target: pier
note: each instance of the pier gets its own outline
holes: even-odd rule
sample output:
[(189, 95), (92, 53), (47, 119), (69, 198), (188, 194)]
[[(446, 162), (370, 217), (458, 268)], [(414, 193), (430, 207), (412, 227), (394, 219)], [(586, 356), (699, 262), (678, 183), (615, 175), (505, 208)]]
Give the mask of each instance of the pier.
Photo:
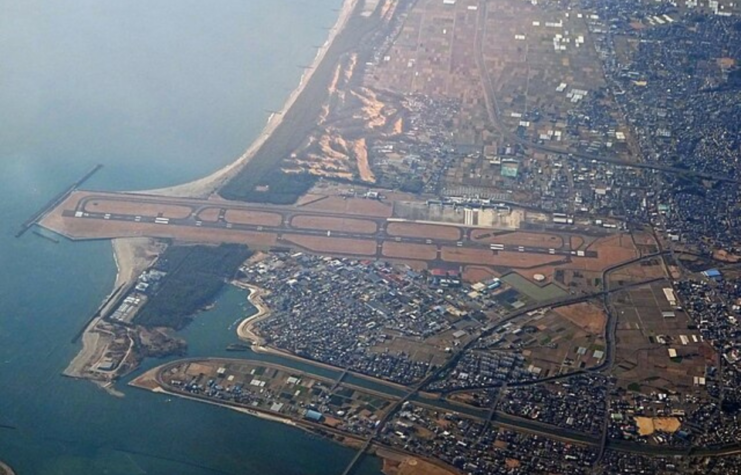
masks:
[(59, 194), (55, 196), (44, 205), (40, 210), (35, 213), (21, 225), (21, 228), (14, 237), (19, 238), (49, 212), (57, 206), (74, 191), (83, 184), (102, 168), (103, 164), (98, 164), (70, 186)]
[(82, 327), (75, 335), (70, 342), (73, 344), (77, 343), (86, 329), (96, 318), (100, 316), (106, 307), (113, 299), (117, 297), (121, 294), (121, 290), (124, 288), (124, 284), (122, 284), (111, 293), (100, 306), (97, 310), (85, 323)]

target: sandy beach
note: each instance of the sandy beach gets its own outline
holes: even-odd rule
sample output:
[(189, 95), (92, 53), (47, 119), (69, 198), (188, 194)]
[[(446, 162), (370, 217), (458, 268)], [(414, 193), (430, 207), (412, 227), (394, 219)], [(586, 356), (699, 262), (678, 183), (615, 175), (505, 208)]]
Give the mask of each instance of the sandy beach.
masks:
[[(114, 239), (112, 243), (117, 270), (116, 280), (113, 289), (119, 289), (122, 285), (127, 286), (133, 283), (141, 272), (152, 264), (163, 247), (164, 246), (149, 238)], [(82, 334), (82, 348), (62, 373), (66, 376), (76, 378), (87, 378), (85, 371), (90, 365), (99, 360), (107, 344), (106, 337), (94, 329), (102, 319), (98, 317), (90, 322)], [(110, 302), (108, 306), (101, 310), (105, 315), (116, 300)]]
[(0, 462), (0, 475), (15, 475), (15, 472), (6, 464), (2, 462)]
[[(140, 191), (140, 193), (187, 197), (209, 198), (227, 181), (240, 171), (254, 156), (281, 123), (285, 114), (289, 111), (303, 91), (317, 67), (321, 63), (333, 41), (346, 25), (357, 5), (358, 0), (345, 0), (338, 15), (337, 20), (329, 32), (328, 38), (318, 51), (310, 67), (305, 70), (297, 87), (290, 94), (279, 113), (271, 115), (261, 133), (238, 159), (208, 176), (183, 184), (160, 189)], [(117, 273), (114, 289), (131, 284), (141, 272), (153, 263), (155, 258), (164, 248), (164, 244), (148, 238), (121, 238), (112, 241)], [(97, 318), (92, 320), (82, 334), (82, 348), (62, 374), (76, 378), (90, 378), (84, 372), (101, 357), (108, 343), (106, 336), (95, 330), (101, 318)], [(240, 324), (238, 331), (240, 337), (256, 342), (262, 340), (250, 330), (250, 324), (268, 315), (268, 309), (260, 301), (260, 289), (251, 288), (250, 300), (258, 309), (258, 313)], [(111, 308), (104, 308), (101, 314), (106, 314)]]
[(266, 291), (256, 286), (237, 281), (231, 283), (240, 288), (251, 291), (247, 300), (257, 309), (257, 313), (243, 320), (239, 325), (237, 329), (237, 334), (240, 339), (247, 341), (252, 342), (253, 347), (261, 346), (264, 342), (262, 337), (253, 332), (252, 326), (259, 321), (269, 316), (270, 312), (266, 304), (262, 301), (262, 296), (267, 295)]
[(285, 114), (289, 111), (303, 91), (317, 67), (322, 61), (335, 38), (344, 28), (356, 7), (359, 0), (345, 0), (340, 10), (337, 21), (329, 31), (328, 37), (324, 44), (320, 47), (309, 68), (305, 70), (296, 89), (293, 90), (279, 112), (271, 114), (260, 134), (243, 154), (233, 162), (205, 177), (187, 183), (159, 189), (140, 191), (142, 193), (171, 196), (207, 198), (211, 196), (225, 183), (239, 172), (254, 156), (281, 123)]
[(152, 265), (158, 255), (164, 250), (165, 246), (150, 238), (120, 238), (112, 240), (112, 245), (117, 268), (117, 275), (114, 288), (133, 282), (140, 274), (143, 270)]

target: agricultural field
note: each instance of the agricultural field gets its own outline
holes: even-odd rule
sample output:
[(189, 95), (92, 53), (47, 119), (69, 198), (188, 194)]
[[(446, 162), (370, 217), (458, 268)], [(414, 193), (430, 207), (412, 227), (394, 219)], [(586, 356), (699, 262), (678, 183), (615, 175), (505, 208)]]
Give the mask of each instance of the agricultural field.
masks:
[(626, 386), (632, 383), (643, 384), (650, 382), (654, 385), (674, 390), (681, 388), (691, 388), (694, 384), (694, 377), (704, 377), (706, 365), (713, 363), (715, 353), (706, 342), (685, 313), (670, 303), (664, 291), (672, 288), (667, 282), (660, 282), (651, 285), (618, 292), (610, 297), (610, 301), (615, 310), (617, 321), (616, 344), (617, 352), (614, 374), (622, 385)]

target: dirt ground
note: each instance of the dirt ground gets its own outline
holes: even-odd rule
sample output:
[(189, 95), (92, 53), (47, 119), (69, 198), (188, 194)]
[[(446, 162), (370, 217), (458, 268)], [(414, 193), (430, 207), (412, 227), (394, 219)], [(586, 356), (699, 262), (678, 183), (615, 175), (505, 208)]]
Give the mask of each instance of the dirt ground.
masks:
[(642, 232), (633, 232), (633, 240), (639, 245), (656, 245), (655, 238), (650, 233)]
[(548, 264), (560, 261), (562, 258), (559, 256), (540, 254), (534, 254), (515, 252), (499, 251), (497, 255), (494, 258), (494, 263), (495, 265), (532, 270), (534, 268), (539, 268)]
[(197, 218), (202, 221), (209, 222), (216, 222), (220, 214), (220, 208), (206, 208), (198, 213)]
[(377, 232), (377, 227), (376, 223), (372, 221), (359, 219), (305, 215), (296, 215), (291, 220), (291, 226), (298, 228), (337, 231), (364, 234), (373, 234)]
[(451, 226), (423, 224), (419, 223), (395, 223), (387, 224), (387, 234), (394, 236), (398, 236), (420, 238), (427, 238), (435, 240), (446, 240), (457, 241), (462, 237), (459, 228)]
[(167, 205), (126, 202), (115, 201), (111, 200), (92, 200), (85, 203), (84, 211), (96, 213), (102, 213), (121, 214), (134, 216), (167, 217), (165, 218), (180, 219), (186, 218), (191, 214), (192, 209), (186, 206)]
[(145, 237), (172, 239), (176, 241), (199, 243), (239, 243), (263, 247), (276, 245), (276, 233), (265, 233), (224, 229), (215, 229), (185, 226), (165, 225), (150, 223), (134, 223), (127, 221), (111, 221), (87, 219), (75, 219), (71, 218), (57, 219), (50, 214), (41, 223), (44, 227), (74, 239), (106, 239), (124, 237)]
[(488, 230), (474, 230), (471, 234), (472, 240), (480, 242), (493, 243), (498, 243), (508, 245), (560, 249), (564, 246), (564, 240), (561, 236), (550, 234), (546, 234), (522, 232), (516, 232), (497, 235)]
[(326, 195), (309, 192), (303, 195), (296, 201), (295, 206), (298, 207), (302, 207), (315, 201), (326, 198)]
[(435, 246), (429, 245), (403, 243), (399, 243), (391, 241), (386, 241), (383, 245), (383, 255), (386, 257), (403, 258), (419, 260), (434, 260), (437, 256), (437, 250)]
[(483, 281), (489, 279), (493, 277), (498, 277), (501, 275), (496, 272), (490, 268), (482, 266), (469, 265), (465, 267), (462, 276), (463, 280), (467, 282), (472, 283)]
[(285, 237), (286, 241), (291, 242), (315, 252), (330, 254), (344, 254), (370, 256), (376, 255), (376, 242), (371, 240), (366, 240), (311, 236), (291, 235)]
[(491, 251), (484, 249), (461, 248), (447, 246), (442, 248), (441, 256), (444, 261), (451, 262), (457, 262), (471, 264), (478, 264), (493, 265), (495, 257)]
[(318, 200), (303, 206), (304, 209), (332, 213), (341, 213), (372, 217), (380, 217), (387, 218), (391, 216), (393, 207), (377, 200), (360, 198), (345, 198), (337, 196), (330, 196), (324, 199)]
[(646, 265), (647, 263), (651, 263), (651, 261), (638, 262), (610, 273), (609, 278), (611, 283), (616, 283), (621, 281), (628, 282), (646, 280), (661, 277), (665, 277), (664, 268), (661, 264), (661, 259), (658, 257), (654, 259), (654, 265)]
[(724, 250), (717, 250), (713, 252), (713, 258), (724, 262), (735, 263), (741, 260), (741, 256), (736, 255), (728, 253), (728, 251)]
[(681, 427), (681, 422), (675, 417), (658, 417), (654, 418), (646, 417), (635, 417), (635, 421), (640, 435), (645, 436), (650, 435), (657, 431), (672, 433), (676, 432)]
[(530, 268), (544, 265), (559, 260), (560, 256), (514, 252), (500, 251), (496, 254), (489, 250), (485, 249), (460, 248), (447, 246), (442, 248), (442, 259), (449, 262), (456, 262), (472, 264), (492, 265), (503, 266), (513, 268)]
[(556, 309), (555, 312), (567, 319), (590, 334), (601, 335), (604, 331), (606, 320), (605, 312), (600, 308), (590, 303), (581, 303)]
[(452, 471), (418, 458), (404, 455), (379, 448), (375, 454), (383, 459), (383, 464), (382, 473), (385, 475), (457, 475), (458, 472)]
[(570, 245), (572, 250), (578, 250), (583, 246), (585, 242), (583, 238), (584, 237), (578, 236), (574, 235), (570, 236)]
[(601, 238), (596, 241), (589, 246), (588, 250), (596, 251), (598, 254), (598, 258), (574, 257), (572, 259), (573, 265), (568, 267), (594, 271), (600, 271), (612, 265), (619, 263), (628, 261), (639, 256), (629, 235), (625, 234), (618, 234), (609, 237)]
[(280, 226), (282, 222), (282, 218), (280, 214), (255, 211), (235, 210), (227, 210), (223, 218), (228, 222), (238, 224), (258, 225), (267, 226)]

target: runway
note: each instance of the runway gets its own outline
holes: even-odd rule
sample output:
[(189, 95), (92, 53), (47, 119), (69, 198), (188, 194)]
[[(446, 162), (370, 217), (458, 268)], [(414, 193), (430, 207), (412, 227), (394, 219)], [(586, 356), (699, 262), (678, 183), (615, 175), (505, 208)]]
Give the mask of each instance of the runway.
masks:
[[(331, 196), (300, 205), (286, 206), (121, 193), (75, 191), (40, 221), (39, 225), (73, 240), (106, 239), (137, 236), (171, 239), (182, 242), (241, 243), (264, 250), (289, 249), (332, 255), (412, 261), (443, 268), (474, 264), (507, 266), (525, 268), (563, 262), (576, 255), (577, 251), (571, 250), (562, 238), (550, 247), (493, 243), (490, 234), (482, 234), (482, 228), (449, 223), (415, 222), (394, 218), (393, 204), (370, 199)], [(581, 258), (598, 258), (596, 251), (578, 251)]]

